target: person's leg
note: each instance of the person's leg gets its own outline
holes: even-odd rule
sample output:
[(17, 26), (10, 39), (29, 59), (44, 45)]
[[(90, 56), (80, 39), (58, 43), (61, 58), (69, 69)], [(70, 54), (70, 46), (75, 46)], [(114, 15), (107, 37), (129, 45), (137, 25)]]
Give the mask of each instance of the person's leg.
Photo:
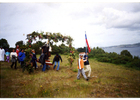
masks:
[(80, 79), (80, 75), (81, 71), (82, 70), (78, 69), (77, 79)]
[(13, 68), (14, 62), (12, 62), (11, 68)]
[(6, 57), (6, 63), (7, 61), (7, 55)]
[(84, 72), (90, 71), (89, 70), (87, 65), (86, 64), (85, 67)]
[(35, 71), (36, 69), (36, 62), (34, 61)]
[(85, 79), (87, 79), (86, 75), (85, 74), (84, 69), (85, 68), (81, 69), (82, 74)]
[(19, 62), (21, 63), (21, 68), (23, 68), (24, 61)]
[(56, 61), (55, 60), (55, 64), (53, 68), (54, 70), (56, 66)]
[(60, 62), (58, 60), (57, 64), (58, 62), (57, 71), (59, 70)]
[(90, 77), (91, 71), (90, 65), (85, 65), (86, 69), (85, 71), (84, 69), (84, 72), (88, 72), (88, 77)]
[(36, 66), (36, 68), (38, 68), (37, 63), (35, 60)]
[(90, 77), (91, 73), (91, 69), (90, 65), (88, 65), (89, 73), (88, 72), (88, 77)]
[(9, 56), (7, 56), (8, 62), (9, 64)]
[(45, 71), (46, 67), (46, 66), (45, 62), (42, 69), (42, 71)]
[(16, 70), (17, 63), (17, 59), (15, 62), (15, 68)]

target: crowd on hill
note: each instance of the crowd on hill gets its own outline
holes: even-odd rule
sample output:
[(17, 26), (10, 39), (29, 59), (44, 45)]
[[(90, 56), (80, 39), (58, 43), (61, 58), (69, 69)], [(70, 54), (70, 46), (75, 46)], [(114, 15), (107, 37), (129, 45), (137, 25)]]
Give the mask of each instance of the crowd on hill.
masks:
[[(49, 64), (50, 65), (51, 65), (55, 64), (54, 65), (53, 69), (55, 69), (57, 63), (58, 65), (56, 71), (58, 71), (60, 66), (60, 59), (62, 63), (62, 59), (60, 55), (58, 54), (55, 55), (52, 64), (49, 60), (50, 55), (49, 51), (49, 47), (48, 43), (44, 45), (42, 47), (42, 53), (38, 59), (37, 58), (35, 52), (35, 50), (33, 49), (29, 52), (31, 52), (30, 56), (31, 60), (30, 61), (31, 66), (35, 68), (35, 71), (38, 67), (37, 62), (41, 63), (42, 67), (43, 65), (42, 71), (44, 72), (45, 70), (50, 68)], [(26, 56), (24, 50), (25, 49), (20, 49), (18, 44), (15, 50), (14, 48), (12, 52), (10, 52), (7, 50), (5, 51), (1, 46), (0, 51), (0, 61), (4, 61), (5, 56), (6, 56), (6, 60), (5, 61), (9, 63), (11, 61), (12, 63), (10, 67), (13, 68), (14, 65), (14, 69), (17, 69), (17, 61), (21, 66), (22, 69), (24, 67), (26, 63), (25, 60)], [(91, 69), (88, 59), (88, 53), (84, 53), (84, 52), (79, 54), (78, 66), (78, 70), (77, 79), (80, 79), (80, 75), (82, 72), (83, 77), (88, 81), (90, 77), (91, 73)], [(85, 74), (85, 72), (88, 72), (88, 78)], [(84, 65), (86, 68), (86, 70), (84, 70)]]

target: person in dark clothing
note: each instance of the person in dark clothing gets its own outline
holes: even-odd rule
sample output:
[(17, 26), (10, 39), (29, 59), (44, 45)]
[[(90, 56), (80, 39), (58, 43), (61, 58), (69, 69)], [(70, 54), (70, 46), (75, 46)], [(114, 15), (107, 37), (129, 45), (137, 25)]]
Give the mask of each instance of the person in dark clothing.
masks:
[(91, 67), (88, 60), (88, 53), (85, 53), (84, 57), (84, 61), (85, 60), (87, 61), (85, 62), (84, 63), (86, 69), (84, 71), (85, 73), (88, 72), (88, 78), (90, 78), (91, 72)]
[(54, 67), (52, 68), (55, 69), (56, 65), (56, 63), (58, 63), (57, 70), (58, 72), (60, 64), (59, 60), (61, 60), (62, 63), (62, 59), (60, 55), (58, 54), (57, 53), (53, 60), (53, 65), (55, 63)]
[(34, 68), (35, 66), (35, 71), (36, 69), (36, 64), (37, 58), (36, 57), (35, 50), (32, 50), (32, 54), (33, 52), (31, 63), (32, 61)]
[(48, 60), (49, 56), (49, 41), (48, 43), (42, 46), (43, 52), (44, 55), (45, 53), (45, 59)]

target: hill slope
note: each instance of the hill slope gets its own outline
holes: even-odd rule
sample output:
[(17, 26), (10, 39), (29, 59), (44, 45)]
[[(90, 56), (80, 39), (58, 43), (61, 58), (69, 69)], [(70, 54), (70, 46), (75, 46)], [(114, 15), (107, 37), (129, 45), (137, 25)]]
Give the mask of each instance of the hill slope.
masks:
[[(60, 69), (59, 71), (53, 70), (53, 66), (48, 70), (44, 72), (41, 71), (41, 68), (39, 68), (30, 75), (29, 75), (27, 71), (23, 73), (18, 63), (18, 70), (11, 69), (10, 66), (11, 63), (4, 62), (0, 62), (1, 64), (0, 73), (1, 71), (1, 87), (0, 85), (1, 93), (1, 98), (10, 98), (12, 97), (17, 98), (21, 97), (28, 98), (43, 98), (41, 97), (48, 98), (96, 98), (100, 97), (104, 98), (109, 97), (113, 98), (120, 97), (140, 97), (140, 81), (139, 77), (140, 71), (135, 70), (133, 69), (129, 69), (122, 66), (107, 63), (97, 62), (97, 61), (93, 59), (89, 59), (92, 71), (91, 76), (91, 80), (87, 81), (81, 76), (80, 80), (76, 80), (77, 72), (77, 64), (76, 59), (72, 68), (71, 68), (67, 65), (68, 61), (67, 62), (66, 56), (62, 55), (63, 62), (61, 63), (60, 64)], [(54, 56), (52, 54), (51, 61)]]

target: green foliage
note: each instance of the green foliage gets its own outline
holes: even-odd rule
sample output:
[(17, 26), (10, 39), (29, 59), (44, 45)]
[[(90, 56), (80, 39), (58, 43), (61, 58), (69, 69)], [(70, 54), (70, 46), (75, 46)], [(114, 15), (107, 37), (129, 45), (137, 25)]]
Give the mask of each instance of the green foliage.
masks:
[(20, 48), (21, 47), (24, 45), (24, 44), (22, 40), (17, 42), (16, 41), (15, 48), (18, 44)]
[(40, 47), (41, 47), (46, 43), (39, 41), (37, 41), (37, 42), (33, 44), (31, 48), (34, 49), (36, 54), (41, 54), (41, 50)]
[[(89, 58), (96, 58), (98, 61), (103, 62), (107, 62), (117, 64), (122, 64), (128, 67), (135, 67), (140, 68), (140, 58), (135, 56), (134, 55), (134, 59), (132, 56), (130, 52), (126, 50), (123, 50), (120, 55), (114, 52), (110, 52), (110, 53), (105, 52), (102, 48), (96, 47), (98, 48), (93, 47), (95, 48), (91, 49), (91, 51), (88, 55)], [(76, 49), (79, 50), (81, 50), (81, 48)]]
[(69, 47), (63, 44), (59, 45), (61, 46), (54, 45), (50, 46), (52, 47), (52, 51), (51, 54), (57, 54), (55, 53), (65, 54), (65, 55), (69, 54)]
[(123, 50), (122, 52), (121, 50), (121, 55), (124, 56), (131, 57), (132, 59), (132, 56), (128, 50)]
[(0, 38), (0, 47), (1, 45), (4, 49), (9, 48), (9, 44), (8, 44), (7, 40), (2, 38), (1, 40)]
[[(70, 52), (68, 59), (70, 66), (72, 66), (73, 61), (74, 63), (75, 55), (74, 50), (72, 46), (72, 44), (73, 38), (72, 38), (69, 36), (63, 36), (62, 34), (58, 33), (54, 33), (46, 32), (46, 34), (43, 34), (44, 32), (39, 33), (34, 31), (35, 32), (31, 32), (33, 33), (27, 35), (28, 42), (27, 43), (27, 47), (32, 47), (33, 49), (33, 45), (36, 50), (39, 45), (33, 44), (32, 43), (34, 39), (36, 42), (36, 38), (39, 37), (39, 39), (48, 39), (49, 42), (52, 47), (52, 52), (53, 50), (52, 54), (60, 53), (63, 54), (61, 53), (65, 54), (64, 53), (66, 54)], [(55, 45), (54, 46), (52, 45), (53, 43), (49, 41), (53, 41), (56, 42), (63, 41), (61, 42), (63, 43), (65, 40), (68, 46), (69, 44), (69, 50), (68, 47), (63, 44), (62, 44), (58, 47)]]
[(85, 52), (85, 48), (86, 50), (85, 46), (84, 48), (81, 47), (76, 50), (79, 52)]

